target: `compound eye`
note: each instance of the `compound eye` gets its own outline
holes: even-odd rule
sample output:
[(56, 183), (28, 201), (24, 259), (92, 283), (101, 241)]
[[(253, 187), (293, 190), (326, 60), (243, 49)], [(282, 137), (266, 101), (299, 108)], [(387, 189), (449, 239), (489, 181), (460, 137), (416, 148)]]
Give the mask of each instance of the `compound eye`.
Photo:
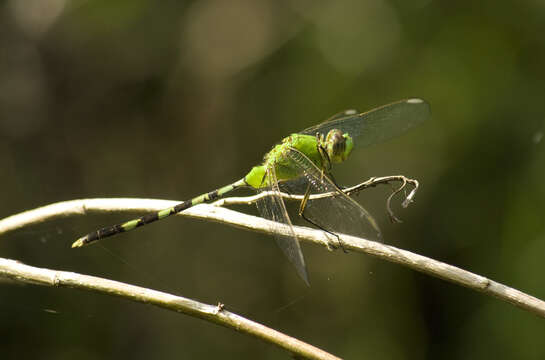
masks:
[(329, 157), (332, 162), (338, 162), (343, 160), (343, 156), (345, 152), (346, 148), (346, 139), (343, 135), (342, 131), (337, 129), (333, 129), (329, 131), (326, 140), (327, 148), (327, 152)]

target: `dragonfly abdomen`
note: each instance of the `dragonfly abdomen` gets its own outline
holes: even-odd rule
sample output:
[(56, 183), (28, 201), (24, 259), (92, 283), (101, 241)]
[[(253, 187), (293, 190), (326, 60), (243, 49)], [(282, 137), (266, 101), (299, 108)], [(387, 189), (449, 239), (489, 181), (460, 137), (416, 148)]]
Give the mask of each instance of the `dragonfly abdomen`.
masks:
[(124, 223), (106, 227), (86, 235), (73, 242), (72, 247), (80, 247), (101, 239), (132, 230), (136, 228), (165, 218), (178, 213), (191, 207), (199, 204), (215, 200), (227, 193), (237, 188), (247, 185), (246, 180), (242, 179), (234, 183), (196, 197), (178, 204), (176, 206), (164, 209), (157, 212), (145, 215), (139, 218), (128, 221)]

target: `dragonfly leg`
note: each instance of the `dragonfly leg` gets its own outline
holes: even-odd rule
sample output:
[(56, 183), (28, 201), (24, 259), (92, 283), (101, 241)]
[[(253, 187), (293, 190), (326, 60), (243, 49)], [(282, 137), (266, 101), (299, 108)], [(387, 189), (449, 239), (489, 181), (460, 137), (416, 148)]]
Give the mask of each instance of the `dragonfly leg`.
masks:
[[(326, 229), (312, 220), (305, 216), (304, 212), (309, 199), (311, 190), (310, 185), (308, 185), (306, 190), (302, 201), (301, 201), (298, 213), (304, 220), (315, 226), (325, 232), (336, 237), (338, 243), (344, 253), (348, 252), (344, 246), (339, 236), (333, 232)], [(328, 248), (335, 250), (337, 249), (337, 246), (328, 241)]]
[(325, 175), (327, 172), (327, 175), (338, 188), (342, 190), (347, 187), (341, 186), (339, 185), (331, 172), (332, 167), (330, 158), (326, 150), (321, 144), (322, 141), (323, 143), (323, 138), (320, 138), (320, 135), (318, 133), (316, 134), (318, 146), (317, 147), (318, 152), (320, 155), (322, 159), (322, 167), (321, 172), (322, 180)]
[(339, 185), (334, 177), (332, 173), (328, 173), (328, 176), (334, 184), (338, 189), (343, 190), (347, 188), (344, 186)]

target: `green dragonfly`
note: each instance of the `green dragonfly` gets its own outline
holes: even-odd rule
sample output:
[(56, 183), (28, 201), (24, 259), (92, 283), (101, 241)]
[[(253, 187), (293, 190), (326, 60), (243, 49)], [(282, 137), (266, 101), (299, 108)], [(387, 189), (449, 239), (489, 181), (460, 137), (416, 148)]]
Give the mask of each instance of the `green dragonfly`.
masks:
[[(330, 233), (338, 232), (362, 236), (372, 239), (381, 239), (381, 233), (375, 220), (362, 206), (344, 193), (335, 182), (331, 172), (332, 164), (344, 162), (354, 149), (381, 142), (401, 134), (430, 117), (430, 108), (428, 103), (421, 99), (412, 98), (396, 102), (362, 113), (352, 110), (345, 111), (335, 115), (322, 123), (286, 137), (265, 156), (262, 164), (252, 168), (246, 176), (231, 184), (201, 195), (172, 207), (120, 224), (103, 228), (82, 237), (73, 243), (71, 247), (80, 247), (98, 240), (142, 226), (170, 216), (201, 203), (212, 201), (240, 187), (250, 187), (259, 191), (269, 191), (272, 195), (262, 197), (256, 204), (262, 217), (273, 221), (274, 226), (288, 226), (288, 234), (276, 236), (277, 243), (289, 260), (294, 264), (299, 276), (309, 285), (308, 275), (302, 251), (296, 236), (281, 193), (297, 194), (304, 195), (299, 207), (299, 215), (309, 222)], [(333, 195), (311, 197), (312, 194), (333, 194)]]

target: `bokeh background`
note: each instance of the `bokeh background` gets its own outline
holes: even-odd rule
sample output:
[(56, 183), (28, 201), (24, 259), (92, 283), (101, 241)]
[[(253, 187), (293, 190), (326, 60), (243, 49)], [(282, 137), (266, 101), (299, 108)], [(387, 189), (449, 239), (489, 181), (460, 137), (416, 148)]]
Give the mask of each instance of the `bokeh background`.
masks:
[[(545, 167), (545, 36), (545, 2), (537, 0), (460, 2), (421, 0), (312, 1), (280, 0), (127, 1), (4, 0), (0, 4), (0, 218), (62, 200), (102, 197), (145, 197), (183, 200), (239, 179), (283, 136), (318, 123), (337, 111), (356, 107), (361, 111), (414, 95), (426, 99), (432, 105), (433, 120), (399, 138), (354, 153), (348, 163), (335, 168), (338, 181), (352, 185), (372, 176), (402, 174), (419, 179), (422, 186), (411, 208), (394, 208), (405, 223), (390, 225), (383, 207), (388, 187), (372, 189), (357, 197), (379, 220), (387, 243), (452, 264), (545, 299)], [(545, 320), (493, 298), (368, 256), (303, 245), (313, 287), (307, 288), (270, 237), (222, 225), (181, 218), (168, 220), (81, 250), (69, 249), (73, 240), (86, 232), (127, 219), (126, 213), (63, 219), (0, 236), (0, 256), (16, 259), (32, 265), (96, 275), (171, 292), (212, 304), (222, 301), (226, 308), (346, 358), (400, 359), (545, 358)], [(3, 282), (0, 287), (0, 347), (3, 359), (192, 358), (279, 359), (289, 355), (268, 344), (203, 321), (119, 299), (71, 289), (56, 289)], [(255, 215), (255, 208), (242, 206), (235, 208)]]

